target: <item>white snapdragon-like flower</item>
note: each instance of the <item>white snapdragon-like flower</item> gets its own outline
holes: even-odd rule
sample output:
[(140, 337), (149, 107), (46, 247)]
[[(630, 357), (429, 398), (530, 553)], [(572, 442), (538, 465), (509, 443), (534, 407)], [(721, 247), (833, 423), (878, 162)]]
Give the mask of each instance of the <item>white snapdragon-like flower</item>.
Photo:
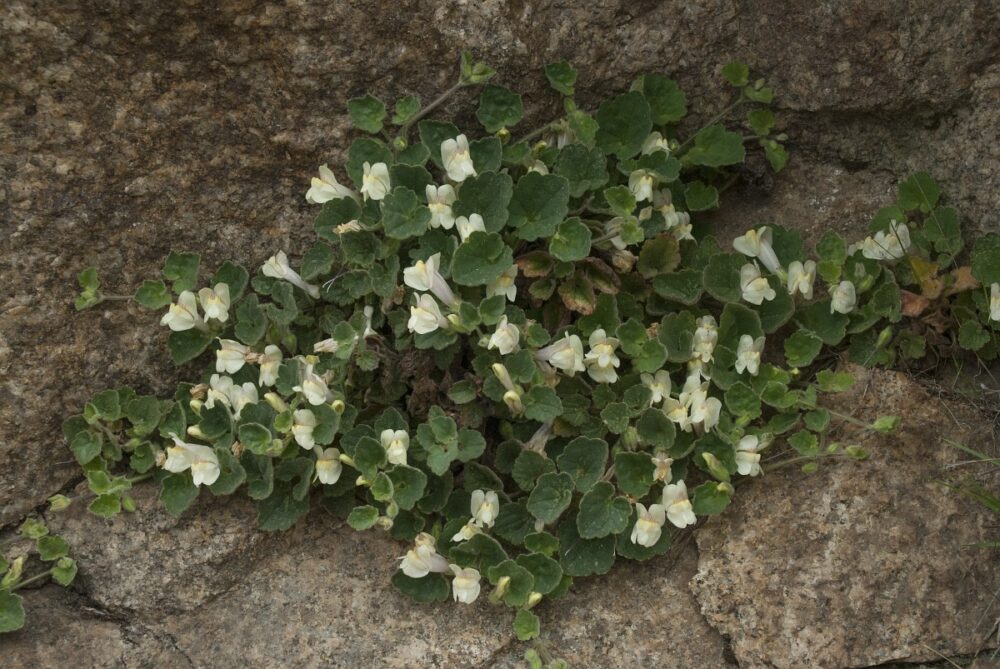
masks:
[(796, 292), (800, 292), (806, 300), (813, 298), (813, 285), (816, 273), (816, 263), (812, 260), (808, 260), (804, 263), (797, 260), (791, 262), (788, 267), (787, 288), (790, 295), (794, 296)]
[(478, 489), (473, 491), (471, 495), (470, 508), (472, 517), (475, 524), (481, 528), (487, 528), (492, 527), (499, 512), (499, 500), (496, 491), (485, 491)]
[(294, 391), (302, 394), (311, 405), (317, 406), (325, 403), (329, 401), (332, 395), (324, 379), (319, 375), (314, 372), (314, 367), (311, 363), (306, 363), (301, 379), (300, 385), (294, 386)]
[(740, 286), (743, 299), (751, 304), (760, 305), (766, 300), (770, 301), (776, 297), (776, 293), (769, 283), (767, 279), (761, 275), (759, 268), (755, 263), (747, 263), (741, 268), (740, 275)]
[(461, 215), (455, 219), (455, 226), (459, 234), (461, 242), (465, 243), (474, 232), (485, 232), (484, 220), (480, 214), (474, 213), (466, 217)]
[(734, 249), (747, 256), (758, 259), (771, 273), (777, 273), (780, 268), (780, 263), (772, 247), (772, 231), (767, 225), (760, 228), (748, 230), (745, 234), (734, 239), (733, 244)]
[(651, 394), (650, 405), (656, 405), (662, 402), (670, 395), (672, 382), (668, 371), (660, 369), (654, 375), (647, 373), (641, 373), (640, 378), (643, 385), (650, 390)]
[(386, 163), (380, 162), (373, 165), (368, 162), (363, 162), (363, 171), (361, 193), (366, 200), (368, 199), (379, 201), (385, 198), (391, 188), (389, 171)]
[(520, 334), (516, 325), (509, 323), (506, 315), (502, 316), (497, 324), (495, 332), (490, 337), (487, 348), (490, 350), (497, 349), (501, 355), (507, 355), (517, 350), (518, 348)]
[(228, 339), (220, 339), (220, 347), (216, 352), (216, 371), (222, 373), (233, 374), (237, 372), (244, 366), (249, 348), (237, 341)]
[(428, 184), (425, 189), (425, 194), (431, 214), (429, 225), (432, 229), (440, 227), (449, 230), (455, 225), (455, 218), (452, 207), (457, 198), (454, 188), (450, 185), (435, 186)]
[(482, 530), (472, 521), (470, 521), (460, 529), (451, 539), (452, 542), (460, 542), (469, 540), (477, 534), (482, 533)]
[(336, 353), (340, 348), (340, 343), (335, 339), (331, 337), (315, 342), (313, 346), (313, 353)]
[(336, 483), (339, 479), (342, 473), (343, 467), (340, 457), (340, 451), (334, 447), (325, 448), (321, 447), (316, 447), (317, 460), (315, 464), (316, 477), (323, 485), (331, 485)]
[(675, 484), (669, 484), (664, 487), (662, 503), (666, 510), (667, 519), (678, 528), (684, 528), (697, 522), (692, 506), (689, 500), (686, 485), (682, 479)]
[(539, 350), (536, 354), (536, 359), (564, 372), (571, 377), (577, 372), (585, 371), (583, 347), (581, 339), (576, 335), (571, 335), (567, 333), (563, 338)]
[(258, 389), (256, 385), (250, 382), (246, 382), (241, 385), (233, 384), (229, 391), (229, 396), (234, 418), (239, 418), (244, 407), (249, 404), (256, 404), (259, 402)]
[(488, 284), (486, 288), (487, 297), (492, 297), (500, 294), (505, 295), (507, 300), (511, 302), (515, 300), (517, 292), (517, 287), (515, 282), (518, 274), (518, 268), (517, 264), (513, 264), (507, 269), (494, 281)]
[(467, 138), (463, 133), (454, 138), (445, 140), (441, 145), (441, 153), (442, 163), (449, 179), (456, 182), (463, 182), (466, 178), (477, 175), (471, 156), (469, 143)]
[(758, 437), (754, 435), (746, 435), (738, 443), (735, 458), (738, 473), (747, 476), (758, 476), (761, 472), (760, 462), (761, 456), (759, 452), (760, 445), (760, 441)]
[(673, 459), (669, 457), (664, 451), (659, 451), (652, 456), (652, 461), (654, 465), (654, 472), (653, 477), (655, 481), (660, 481), (664, 483), (670, 483), (672, 476), (671, 467), (673, 463)]
[(450, 325), (449, 321), (443, 315), (437, 303), (431, 295), (422, 293), (419, 297), (415, 296), (415, 304), (410, 307), (410, 316), (407, 326), (409, 331), (419, 334), (427, 334), (435, 331), (440, 328), (447, 329)]
[(315, 441), (312, 433), (317, 425), (317, 420), (313, 412), (307, 409), (293, 411), (293, 418), (292, 433), (296, 442), (304, 449), (311, 450), (315, 445)]
[(710, 315), (706, 315), (697, 320), (697, 324), (692, 343), (693, 358), (699, 359), (704, 363), (710, 362), (718, 339), (718, 324), (714, 317)]
[(687, 363), (687, 369), (688, 377), (696, 376), (702, 379), (707, 380), (711, 378), (707, 364), (703, 362), (700, 358), (692, 358)]
[(503, 400), (513, 414), (521, 414), (524, 410), (522, 399), (523, 390), (514, 383), (505, 365), (498, 363), (494, 363), (491, 368), (497, 378), (505, 389)]
[(362, 337), (367, 339), (369, 337), (377, 334), (372, 327), (372, 321), (374, 314), (374, 307), (370, 305), (363, 307), (364, 325)]
[(903, 257), (910, 248), (911, 242), (909, 230), (907, 225), (891, 220), (888, 232), (884, 230), (876, 232), (874, 236), (868, 237), (863, 241), (861, 246), (862, 254), (865, 258), (877, 260), (895, 260)]
[(764, 335), (756, 338), (756, 339), (749, 335), (743, 334), (739, 340), (737, 350), (737, 359), (735, 363), (735, 371), (740, 374), (746, 371), (755, 376), (758, 372), (762, 353), (764, 347), (765, 339)]
[(593, 380), (599, 383), (615, 383), (618, 378), (616, 368), (620, 366), (620, 361), (614, 352), (620, 341), (616, 338), (609, 337), (603, 328), (598, 328), (591, 333), (588, 341), (590, 348), (584, 359), (588, 374)]
[(664, 138), (662, 134), (657, 131), (652, 131), (644, 141), (641, 150), (641, 155), (648, 155), (658, 151), (663, 151), (669, 153), (670, 149), (668, 140)]
[(635, 507), (637, 518), (630, 537), (631, 542), (645, 547), (652, 547), (660, 540), (663, 526), (666, 520), (666, 510), (663, 504), (653, 504), (647, 509), (643, 504), (636, 502)]
[(653, 199), (653, 191), (656, 184), (655, 175), (647, 170), (633, 170), (629, 177), (629, 188), (637, 202)]
[(262, 267), (262, 271), (264, 275), (269, 277), (288, 281), (308, 294), (315, 299), (319, 298), (320, 291), (319, 287), (308, 283), (296, 272), (290, 266), (286, 255), (283, 251), (279, 251), (278, 253), (268, 259)]
[(848, 314), (856, 307), (856, 290), (853, 283), (845, 280), (840, 282), (833, 290), (831, 296), (831, 313), (837, 313)]
[(534, 172), (538, 173), (542, 175), (548, 175), (549, 171), (546, 164), (540, 160), (535, 160), (527, 170), (529, 172)]
[(996, 321), (1000, 321), (1000, 283), (992, 283), (990, 291), (990, 319)]
[(160, 325), (167, 325), (171, 331), (185, 331), (194, 328), (202, 330), (207, 328), (199, 314), (196, 297), (192, 291), (183, 291), (178, 297), (177, 302), (170, 305), (168, 310), (160, 320)]
[(454, 575), (452, 583), (453, 595), (454, 601), (470, 604), (476, 601), (481, 591), (481, 574), (476, 568), (462, 568), (457, 565), (451, 564), (450, 569)]
[(404, 283), (415, 290), (423, 292), (429, 291), (445, 304), (454, 308), (459, 302), (446, 280), (439, 272), (441, 253), (435, 253), (425, 261), (417, 260), (414, 265), (403, 270)]
[(278, 346), (272, 344), (266, 346), (263, 353), (259, 358), (260, 371), (259, 380), (259, 385), (267, 387), (274, 385), (277, 380), (283, 356), (281, 350)]
[(339, 183), (335, 175), (326, 164), (319, 166), (319, 177), (313, 177), (311, 181), (311, 185), (305, 196), (307, 202), (314, 204), (322, 204), (331, 200), (347, 197), (354, 197), (354, 192), (349, 188)]
[(239, 385), (235, 384), (231, 377), (214, 374), (210, 378), (209, 387), (206, 395), (205, 406), (210, 409), (214, 407), (214, 403), (218, 401), (230, 408), (235, 418), (239, 418), (242, 410), (247, 404), (256, 404), (259, 400), (257, 386), (249, 382)]
[(447, 573), (449, 569), (447, 560), (436, 551), (436, 542), (432, 535), (422, 532), (416, 536), (414, 547), (401, 558), (400, 568), (404, 574), (412, 578), (421, 578), (432, 572), (439, 573)]
[(199, 300), (205, 315), (205, 319), (215, 319), (221, 322), (225, 322), (228, 318), (228, 311), (230, 307), (230, 292), (228, 284), (221, 282), (215, 285), (214, 289), (205, 287), (200, 290), (198, 294)]
[(189, 469), (191, 470), (193, 482), (196, 486), (213, 484), (219, 477), (220, 469), (218, 457), (213, 448), (203, 445), (187, 443), (180, 439), (175, 435), (171, 435), (175, 445), (166, 449), (167, 457), (162, 467), (171, 473), (180, 473)]
[(690, 432), (692, 428), (689, 412), (689, 406), (687, 402), (679, 399), (668, 397), (664, 400), (663, 410), (669, 420), (675, 423), (681, 429), (686, 432)]
[(615, 249), (620, 250), (625, 250), (628, 245), (624, 240), (619, 233), (624, 221), (621, 217), (617, 217), (607, 222), (603, 225), (603, 230), (606, 236)]
[(689, 417), (691, 425), (705, 431), (710, 430), (718, 424), (721, 410), (721, 401), (717, 398), (707, 396), (708, 384), (707, 381), (689, 395)]
[(404, 430), (385, 429), (380, 434), (380, 441), (382, 446), (386, 452), (387, 461), (392, 464), (401, 465), (407, 465), (407, 454), (410, 441), (408, 433)]

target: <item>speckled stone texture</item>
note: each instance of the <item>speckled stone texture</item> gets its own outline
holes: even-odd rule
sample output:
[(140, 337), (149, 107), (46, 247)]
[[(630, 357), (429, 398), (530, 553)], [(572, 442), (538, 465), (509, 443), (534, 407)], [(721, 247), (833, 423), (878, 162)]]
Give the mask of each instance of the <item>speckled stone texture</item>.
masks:
[[(828, 226), (856, 235), (909, 170), (931, 170), (974, 232), (996, 229), (1000, 159), (1000, 14), (989, 0), (684, 1), (614, 0), (599, 3), (406, 0), (395, 3), (105, 0), (11, 0), (0, 4), (0, 463), (0, 526), (15, 522), (53, 492), (72, 485), (77, 471), (57, 427), (95, 391), (126, 382), (142, 392), (165, 394), (191, 370), (172, 368), (155, 315), (116, 303), (78, 314), (71, 307), (77, 271), (98, 265), (108, 293), (129, 293), (158, 270), (169, 249), (200, 251), (209, 269), (230, 258), (252, 267), (281, 247), (294, 256), (308, 244), (314, 212), (301, 197), (317, 164), (342, 162), (350, 137), (345, 100), (369, 89), (389, 100), (415, 91), (427, 101), (450, 84), (459, 48), (469, 46), (499, 70), (498, 80), (524, 92), (529, 128), (558, 114), (557, 97), (546, 91), (541, 65), (565, 57), (581, 69), (580, 102), (626, 88), (636, 73), (659, 70), (678, 79), (689, 95), (693, 128), (725, 104), (717, 68), (734, 57), (746, 61), (776, 88), (779, 125), (790, 134), (791, 163), (776, 179), (752, 165), (711, 222), (728, 239), (751, 223), (771, 221), (798, 228), (812, 241)], [(140, 513), (108, 523), (71, 514), (61, 521), (75, 541), (82, 568), (77, 598), (44, 591), (28, 593), (32, 630), (0, 641), (15, 666), (56, 666), (72, 652), (82, 666), (229, 666), (240, 656), (253, 666), (406, 666), (410, 656), (382, 657), (396, 636), (423, 641), (423, 666), (508, 666), (513, 656), (506, 622), (446, 607), (430, 610), (404, 605), (384, 584), (398, 546), (317, 524), (280, 538), (258, 534), (246, 504), (209, 499), (177, 522), (146, 500)], [(670, 570), (663, 559), (634, 571), (652, 581), (647, 590), (632, 582), (628, 568), (588, 585), (547, 615), (566, 617), (548, 630), (582, 666), (726, 667), (722, 630), (741, 663), (794, 661), (796, 650), (739, 638), (731, 615), (711, 605), (702, 573), (697, 603), (685, 587), (693, 556)], [(928, 593), (917, 613), (882, 605), (862, 644), (831, 647), (823, 658), (856, 666), (876, 658), (931, 657), (916, 644), (917, 634), (941, 651), (962, 605), (972, 612), (982, 601), (944, 580), (920, 581)], [(838, 469), (845, 491), (867, 486), (875, 496), (857, 508), (878, 509), (913, 490), (914, 469)], [(867, 546), (867, 564), (915, 565), (927, 538)], [(961, 573), (971, 554), (942, 548), (949, 537), (939, 523), (933, 574)], [(372, 636), (330, 625), (326, 611), (366, 616), (386, 628)], [(762, 505), (784, 513), (783, 477), (751, 489)], [(829, 621), (861, 618), (857, 600), (830, 598)], [(972, 534), (982, 519), (960, 513), (947, 528), (957, 539)], [(781, 615), (815, 620), (815, 604), (789, 598)], [(256, 615), (271, 622), (272, 634), (246, 639), (243, 626)], [(474, 105), (467, 93), (443, 110), (470, 121)], [(926, 455), (920, 462), (933, 479), (940, 461)], [(742, 588), (753, 582), (735, 574), (725, 587)], [(635, 598), (648, 603), (638, 619), (630, 618)], [(957, 630), (953, 649), (966, 648), (967, 635)], [(780, 547), (788, 538), (777, 532), (766, 537)], [(770, 555), (775, 545), (754, 545), (755, 552)], [(107, 545), (90, 541), (109, 529)]]

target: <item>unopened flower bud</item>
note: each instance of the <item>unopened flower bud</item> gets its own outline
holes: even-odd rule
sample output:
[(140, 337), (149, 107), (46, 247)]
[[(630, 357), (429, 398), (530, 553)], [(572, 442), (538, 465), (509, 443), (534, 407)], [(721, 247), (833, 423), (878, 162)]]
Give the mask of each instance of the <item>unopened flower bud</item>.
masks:
[(394, 139), (393, 143), (394, 147), (397, 151), (401, 151), (407, 148), (407, 142), (405, 138), (401, 136), (399, 136)]
[(543, 595), (538, 592), (532, 592), (529, 596), (525, 606), (526, 609), (530, 609), (537, 605), (543, 599)]
[(278, 394), (272, 392), (265, 393), (264, 398), (268, 405), (278, 413), (282, 413), (288, 410), (288, 406)]
[(121, 503), (122, 507), (125, 511), (130, 513), (136, 511), (136, 504), (134, 499), (131, 496), (125, 495), (121, 499)]
[(190, 401), (189, 405), (191, 409), (195, 414), (195, 415), (200, 416), (201, 410), (204, 403), (200, 400), (194, 399)]
[(639, 444), (639, 439), (637, 429), (633, 426), (629, 426), (622, 435), (621, 439), (623, 444), (627, 449), (632, 450), (636, 449)]
[(187, 434), (190, 436), (198, 439), (207, 440), (206, 435), (202, 431), (199, 426), (195, 425), (187, 427)]
[(388, 531), (392, 528), (393, 524), (393, 520), (385, 516), (381, 516), (375, 521), (375, 525), (381, 529)]
[(508, 128), (502, 127), (495, 135), (500, 139), (502, 143), (506, 143), (510, 139), (511, 134)]
[(345, 411), (346, 405), (344, 401), (340, 399), (336, 399), (330, 405), (334, 412), (341, 414)]
[(48, 498), (48, 503), (49, 501), (51, 511), (59, 511), (65, 509), (71, 505), (72, 500), (64, 495), (60, 494), (56, 494)]

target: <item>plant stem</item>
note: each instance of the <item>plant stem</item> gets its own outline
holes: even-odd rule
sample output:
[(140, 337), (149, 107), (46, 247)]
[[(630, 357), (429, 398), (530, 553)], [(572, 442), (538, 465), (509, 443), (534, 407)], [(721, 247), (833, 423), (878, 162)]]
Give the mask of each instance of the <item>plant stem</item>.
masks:
[(10, 592), (26, 586), (49, 576), (53, 573), (54, 568), (50, 568), (49, 570), (38, 574), (32, 577), (19, 582), (9, 588)]
[(400, 135), (405, 138), (413, 125), (447, 100), (453, 94), (465, 85), (459, 81), (440, 95), (425, 107), (423, 108), (401, 128)]
[(133, 299), (133, 297), (129, 295), (107, 295), (101, 294), (101, 301), (128, 301)]
[(773, 464), (769, 464), (767, 468), (770, 472), (796, 463), (808, 461), (814, 461), (822, 458), (841, 457), (845, 457), (845, 453), (818, 454), (811, 456), (808, 455), (798, 456), (779, 461)]
[(831, 415), (857, 426), (866, 429), (871, 429), (871, 425), (854, 417), (826, 407), (819, 407), (816, 405), (800, 401), (799, 405), (804, 408), (813, 409), (813, 410), (822, 408), (831, 414)]
[(693, 134), (679, 146), (675, 153), (682, 151), (690, 145), (698, 134), (707, 128), (715, 124), (724, 118), (732, 111), (748, 101), (741, 96), (741, 97), (721, 111)]

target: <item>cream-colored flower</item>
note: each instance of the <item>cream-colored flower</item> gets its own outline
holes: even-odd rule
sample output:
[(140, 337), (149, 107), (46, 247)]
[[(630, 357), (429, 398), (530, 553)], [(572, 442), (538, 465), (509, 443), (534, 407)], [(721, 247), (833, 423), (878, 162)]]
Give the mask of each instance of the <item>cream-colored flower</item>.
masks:
[(216, 352), (216, 371), (220, 373), (234, 374), (240, 370), (246, 362), (246, 357), (250, 349), (246, 346), (234, 340), (226, 339), (220, 339), (220, 347)]
[(277, 380), (283, 356), (281, 350), (278, 346), (272, 344), (266, 346), (263, 353), (259, 358), (260, 370), (259, 381), (259, 385), (266, 387), (272, 386)]
[(382, 446), (386, 452), (387, 461), (392, 464), (403, 465), (407, 465), (407, 456), (410, 439), (408, 433), (404, 430), (385, 429), (380, 434), (380, 441)]
[(545, 163), (540, 160), (535, 160), (527, 170), (529, 172), (536, 172), (543, 175), (549, 175), (549, 170)]
[(220, 469), (218, 457), (213, 448), (203, 445), (186, 443), (173, 434), (174, 446), (166, 448), (167, 457), (163, 464), (163, 468), (173, 473), (179, 473), (190, 469), (195, 487), (196, 486), (213, 484), (220, 476)]
[(740, 374), (747, 370), (751, 375), (757, 375), (759, 368), (761, 356), (765, 341), (765, 336), (760, 336), (755, 339), (749, 335), (744, 334), (740, 338), (737, 349), (737, 359), (735, 365), (735, 371)]
[(230, 292), (228, 284), (219, 282), (215, 285), (214, 289), (208, 288), (203, 288), (199, 291), (198, 295), (200, 303), (205, 314), (205, 319), (215, 319), (221, 322), (225, 322), (228, 318), (228, 311), (230, 307)]
[(862, 244), (862, 255), (866, 258), (878, 260), (895, 260), (903, 257), (909, 249), (911, 244), (910, 234), (907, 225), (891, 220), (888, 231), (884, 230), (876, 232), (874, 236), (866, 238)]
[(640, 379), (643, 385), (650, 390), (651, 394), (650, 405), (656, 405), (662, 402), (670, 395), (672, 382), (668, 371), (660, 369), (653, 375), (646, 373), (640, 374)]
[(678, 528), (683, 528), (698, 522), (689, 499), (685, 483), (682, 479), (675, 484), (669, 484), (664, 487), (662, 503), (665, 508), (667, 519)]
[(849, 281), (841, 281), (833, 290), (831, 296), (831, 313), (835, 313), (849, 314), (856, 307), (856, 290), (854, 284)]
[(354, 197), (354, 192), (349, 188), (339, 183), (334, 173), (324, 164), (319, 167), (319, 177), (313, 177), (311, 180), (311, 185), (305, 196), (308, 203), (315, 204), (321, 204), (336, 199), (347, 197)]
[(536, 359), (561, 370), (571, 377), (577, 372), (585, 370), (583, 349), (582, 342), (578, 335), (571, 335), (567, 333), (563, 338), (539, 350), (536, 354)]
[(431, 295), (423, 294), (418, 297), (415, 296), (415, 305), (410, 307), (410, 317), (408, 321), (408, 330), (418, 334), (427, 334), (435, 331), (440, 328), (445, 329), (449, 328), (450, 323), (443, 315), (437, 303)]
[(421, 532), (415, 539), (415, 546), (402, 557), (400, 567), (404, 574), (412, 578), (421, 578), (432, 572), (437, 573), (447, 573), (449, 569), (447, 560), (436, 552), (434, 536)]
[(334, 447), (325, 448), (321, 447), (316, 447), (314, 451), (317, 455), (317, 460), (315, 464), (316, 477), (323, 485), (331, 485), (336, 483), (339, 479), (342, 473), (343, 466), (340, 457), (340, 451)]
[(761, 472), (760, 462), (761, 456), (759, 452), (760, 444), (759, 438), (754, 435), (746, 435), (738, 443), (735, 458), (738, 473), (747, 476), (758, 476)]
[(656, 180), (655, 175), (647, 170), (636, 170), (631, 172), (629, 179), (629, 188), (638, 203), (640, 202), (653, 199), (653, 191), (656, 184)]
[(305, 449), (310, 450), (316, 445), (313, 436), (313, 432), (317, 424), (317, 420), (313, 412), (307, 409), (293, 411), (293, 418), (292, 433), (297, 444)]
[(664, 451), (659, 451), (652, 456), (652, 461), (655, 467), (653, 476), (655, 481), (660, 481), (664, 483), (670, 483), (672, 476), (671, 467), (673, 463), (673, 459), (669, 457)]
[(517, 292), (516, 280), (518, 272), (518, 266), (514, 264), (507, 269), (494, 281), (488, 284), (486, 289), (488, 297), (502, 294), (505, 295), (507, 300), (511, 302), (515, 300)]
[(391, 188), (389, 171), (386, 163), (380, 162), (373, 165), (367, 162), (363, 163), (363, 172), (361, 192), (365, 199), (369, 199), (379, 201), (385, 198)]
[(797, 260), (791, 262), (788, 267), (787, 288), (790, 295), (794, 296), (796, 292), (800, 292), (806, 300), (813, 298), (813, 284), (815, 279), (816, 267), (816, 263), (812, 260), (807, 260), (804, 264)]
[(460, 134), (454, 139), (448, 139), (441, 143), (441, 153), (442, 163), (449, 179), (456, 182), (462, 182), (467, 178), (477, 174), (473, 164), (468, 139), (464, 134)]
[(468, 217), (462, 216), (457, 217), (455, 221), (455, 225), (460, 237), (461, 242), (465, 243), (474, 232), (485, 232), (485, 227), (483, 218), (478, 213), (471, 213)]
[(325, 403), (329, 401), (332, 395), (324, 379), (313, 371), (315, 366), (306, 362), (302, 375), (300, 385), (294, 386), (293, 390), (303, 395), (310, 404), (317, 406)]
[(459, 530), (452, 538), (452, 542), (458, 542), (467, 541), (477, 534), (483, 533), (482, 531), (474, 522), (470, 521)]
[(734, 249), (747, 256), (758, 259), (771, 273), (777, 273), (780, 268), (780, 263), (772, 247), (772, 231), (767, 225), (760, 228), (748, 230), (744, 235), (736, 238), (733, 242)]
[(718, 325), (714, 317), (710, 315), (705, 315), (697, 320), (697, 325), (692, 342), (692, 348), (693, 358), (700, 359), (703, 363), (707, 363), (711, 361), (718, 338)]
[(495, 332), (490, 337), (487, 348), (490, 349), (497, 349), (501, 355), (507, 355), (517, 350), (519, 342), (519, 331), (516, 325), (509, 323), (506, 315), (502, 316), (497, 324)]
[(648, 155), (658, 151), (663, 151), (669, 153), (670, 149), (668, 140), (664, 138), (662, 134), (657, 131), (652, 131), (647, 137), (642, 146), (641, 151), (641, 155)]
[(404, 283), (415, 290), (423, 292), (429, 291), (445, 304), (454, 308), (459, 302), (446, 280), (439, 272), (441, 253), (435, 253), (425, 261), (417, 260), (414, 265), (403, 270)]
[(652, 547), (660, 540), (662, 533), (662, 528), (666, 520), (666, 508), (660, 504), (653, 504), (647, 509), (643, 504), (636, 502), (635, 507), (637, 518), (630, 537), (631, 542), (645, 547)]
[(179, 296), (176, 303), (171, 304), (168, 310), (160, 320), (160, 325), (166, 325), (173, 331), (185, 331), (193, 328), (206, 329), (204, 322), (199, 314), (196, 298), (192, 291), (183, 291)]
[(450, 568), (454, 576), (452, 583), (453, 595), (454, 601), (470, 604), (476, 601), (481, 591), (481, 575), (479, 571), (474, 568), (461, 568), (457, 565), (451, 564)]
[(435, 186), (428, 184), (425, 189), (425, 193), (431, 213), (430, 228), (443, 228), (449, 231), (455, 224), (455, 218), (452, 207), (457, 198), (454, 188), (450, 185)]
[(315, 299), (319, 297), (320, 291), (319, 287), (308, 283), (296, 272), (290, 266), (286, 255), (283, 251), (279, 251), (278, 253), (268, 259), (262, 267), (262, 273), (266, 276), (287, 281), (291, 283), (305, 292)]
[(776, 293), (769, 283), (767, 279), (761, 275), (760, 271), (756, 264), (748, 263), (741, 268), (740, 275), (740, 285), (743, 299), (751, 304), (760, 305), (766, 300), (770, 301), (776, 297)]
[(473, 491), (471, 495), (470, 508), (474, 523), (481, 528), (487, 528), (492, 527), (499, 512), (499, 500), (496, 491), (485, 491), (477, 489)]
[(593, 380), (599, 383), (615, 383), (618, 379), (616, 368), (620, 366), (620, 361), (616, 354), (616, 348), (620, 342), (617, 338), (609, 337), (603, 328), (598, 328), (592, 332), (588, 341), (590, 348), (584, 359), (588, 374)]

